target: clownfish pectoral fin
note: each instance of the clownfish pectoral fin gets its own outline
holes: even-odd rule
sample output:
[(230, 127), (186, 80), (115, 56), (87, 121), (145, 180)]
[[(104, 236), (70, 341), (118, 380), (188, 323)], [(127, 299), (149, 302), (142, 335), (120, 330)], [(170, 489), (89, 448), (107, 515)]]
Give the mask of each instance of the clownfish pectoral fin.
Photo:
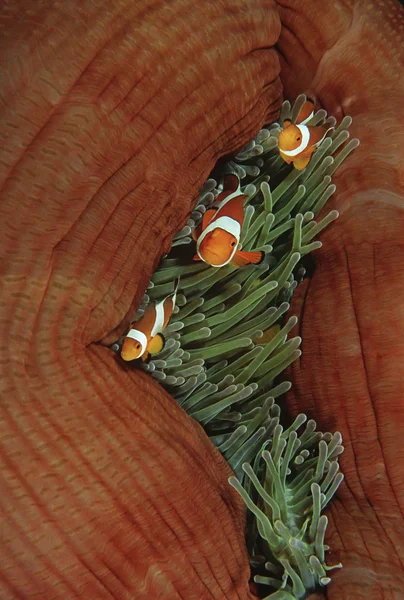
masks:
[(245, 266), (249, 264), (257, 264), (261, 263), (265, 256), (264, 252), (260, 251), (251, 251), (253, 252), (245, 251), (246, 252), (241, 251), (237, 251), (233, 257), (231, 261), (231, 265), (238, 267)]
[(292, 161), (292, 157), (290, 157), (286, 155), (280, 150), (279, 151), (280, 155), (283, 160), (288, 164), (290, 164)]
[(192, 234), (192, 237), (194, 241), (197, 241), (202, 232), (202, 225), (198, 225), (200, 226), (196, 227)]
[(298, 170), (303, 170), (309, 163), (311, 158), (311, 154), (308, 156), (303, 156), (299, 158), (294, 161), (293, 162), (294, 167)]
[(147, 347), (147, 351), (152, 355), (157, 354), (162, 351), (165, 345), (165, 340), (164, 336), (160, 333), (158, 333), (151, 339)]
[(196, 261), (201, 261), (201, 259), (199, 255), (197, 254), (196, 253), (193, 257), (193, 260)]
[(210, 208), (206, 210), (203, 216), (202, 225), (202, 231), (206, 228), (213, 217), (217, 211), (217, 209), (215, 208)]

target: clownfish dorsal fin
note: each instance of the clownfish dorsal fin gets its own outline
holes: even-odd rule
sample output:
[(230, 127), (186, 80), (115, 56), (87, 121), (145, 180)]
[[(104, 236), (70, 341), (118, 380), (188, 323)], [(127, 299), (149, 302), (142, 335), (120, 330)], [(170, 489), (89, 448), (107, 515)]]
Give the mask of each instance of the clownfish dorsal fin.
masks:
[(180, 283), (180, 281), (181, 277), (179, 276), (175, 279), (174, 284), (174, 288), (173, 295), (176, 295), (178, 291)]
[(176, 305), (176, 300), (179, 287), (180, 283), (180, 276), (179, 276), (175, 279), (174, 284), (174, 290), (171, 296), (168, 297), (171, 298), (172, 304), (171, 314), (169, 316), (170, 319), (172, 312), (174, 309)]
[(196, 227), (192, 234), (192, 237), (194, 241), (197, 241), (202, 232), (202, 226), (201, 224), (197, 227)]
[(291, 124), (292, 126), (292, 121), (289, 119), (285, 119), (283, 123), (283, 128), (285, 129), (289, 127)]
[(213, 217), (217, 210), (216, 208), (210, 208), (206, 210), (203, 216), (202, 225), (202, 231), (205, 229)]
[(229, 174), (225, 176), (223, 184), (223, 189), (224, 191), (232, 193), (238, 190), (240, 186), (240, 181), (238, 176), (234, 174)]
[(311, 120), (314, 115), (314, 106), (315, 102), (311, 98), (307, 98), (300, 110), (297, 116), (296, 120), (296, 124), (307, 124)]

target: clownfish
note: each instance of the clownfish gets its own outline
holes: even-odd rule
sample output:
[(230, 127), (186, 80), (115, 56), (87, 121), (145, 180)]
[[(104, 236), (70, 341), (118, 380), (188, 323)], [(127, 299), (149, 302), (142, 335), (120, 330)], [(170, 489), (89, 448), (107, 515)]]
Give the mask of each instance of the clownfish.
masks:
[(265, 343), (269, 343), (279, 332), (281, 330), (281, 326), (279, 325), (275, 325), (267, 329), (263, 332), (263, 336), (259, 339), (259, 344)]
[(201, 260), (214, 267), (221, 267), (230, 263), (234, 266), (240, 267), (249, 264), (258, 264), (264, 259), (264, 251), (242, 251), (238, 249), (244, 217), (244, 202), (247, 197), (241, 193), (239, 178), (235, 175), (230, 175), (225, 178), (224, 189), (216, 199), (217, 207), (208, 209), (204, 214), (202, 222), (194, 231), (193, 238), (196, 242), (196, 248), (197, 254), (192, 258), (197, 261)]
[(121, 352), (121, 356), (124, 361), (131, 361), (139, 358), (146, 359), (150, 353), (152, 355), (161, 352), (165, 344), (165, 339), (162, 333), (167, 326), (174, 310), (179, 283), (179, 278), (176, 280), (174, 292), (161, 301), (148, 305), (142, 317), (132, 325), (123, 342)]
[(288, 164), (292, 163), (297, 170), (302, 170), (307, 166), (313, 153), (324, 139), (329, 131), (334, 129), (333, 127), (321, 126), (307, 126), (307, 122), (314, 116), (314, 102), (308, 99), (303, 106), (296, 120), (296, 123), (292, 123), (290, 119), (284, 119), (284, 129), (280, 132), (278, 140), (278, 146), (281, 158)]

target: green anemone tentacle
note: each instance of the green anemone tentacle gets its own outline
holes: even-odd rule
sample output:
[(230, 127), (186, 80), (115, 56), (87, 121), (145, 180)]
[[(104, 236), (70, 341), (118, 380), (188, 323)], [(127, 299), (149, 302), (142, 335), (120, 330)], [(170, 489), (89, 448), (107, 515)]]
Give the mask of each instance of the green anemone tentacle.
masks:
[[(305, 256), (322, 246), (316, 238), (338, 215), (336, 210), (317, 216), (335, 191), (331, 176), (360, 142), (349, 138), (350, 117), (344, 117), (334, 132), (323, 140), (305, 169), (299, 171), (283, 162), (277, 148), (277, 141), (284, 119), (295, 121), (307, 97), (300, 95), (293, 104), (284, 101), (279, 121), (264, 128), (223, 168), (220, 182), (210, 178), (202, 188), (197, 205), (183, 229), (175, 235), (170, 253), (161, 262), (153, 276), (139, 310), (139, 317), (151, 300), (160, 300), (173, 292), (175, 279), (180, 276), (177, 307), (165, 332), (166, 344), (162, 351), (141, 367), (169, 391), (188, 414), (202, 424), (207, 434), (235, 471), (229, 482), (244, 499), (247, 509), (247, 540), (254, 580), (269, 587), (268, 600), (303, 600), (314, 590), (329, 583), (328, 571), (341, 565), (327, 566), (324, 539), (328, 518), (321, 513), (336, 492), (344, 476), (339, 472), (338, 457), (343, 450), (341, 434), (320, 433), (314, 420), (299, 414), (288, 428), (283, 427), (281, 410), (276, 401), (290, 389), (290, 382), (278, 380), (285, 368), (300, 356), (300, 336), (292, 336), (297, 319), (286, 315), (293, 292), (305, 275)], [(196, 252), (192, 234), (201, 221), (206, 208), (212, 204), (222, 190), (223, 175), (235, 172), (240, 178), (241, 192), (248, 196), (240, 239), (243, 250), (262, 249), (265, 253), (263, 264), (239, 268), (229, 265), (217, 269), (190, 259)], [(313, 115), (308, 125), (335, 125), (335, 119), (321, 109)], [(119, 351), (122, 338), (113, 347)]]

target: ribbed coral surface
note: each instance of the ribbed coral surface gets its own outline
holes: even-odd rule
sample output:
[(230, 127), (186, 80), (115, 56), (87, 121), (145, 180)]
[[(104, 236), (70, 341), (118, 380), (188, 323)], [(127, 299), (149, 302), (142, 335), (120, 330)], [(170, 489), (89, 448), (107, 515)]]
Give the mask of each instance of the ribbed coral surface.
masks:
[(124, 330), (162, 253), (168, 250), (173, 234), (182, 226), (202, 184), (219, 157), (244, 145), (265, 121), (274, 119), (281, 105), (278, 57), (272, 48), (280, 33), (280, 23), (272, 0), (250, 1), (246, 13), (244, 1), (200, 2), (114, 2), (85, 0), (78, 2), (4, 2), (0, 12), (2, 57), (0, 129), (1, 133), (1, 380), (0, 597), (49, 599), (112, 598), (185, 600), (252, 598), (248, 588), (249, 568), (244, 538), (244, 506), (227, 482), (231, 471), (203, 432), (148, 375), (124, 371), (111, 351), (92, 342), (113, 340)]
[(303, 338), (301, 359), (292, 366), (290, 376), (293, 383), (289, 406), (295, 414), (303, 410), (316, 418), (321, 427), (340, 430), (343, 436), (345, 451), (340, 461), (345, 481), (331, 507), (328, 542), (335, 552), (333, 560), (341, 559), (345, 568), (334, 573), (326, 596), (331, 600), (383, 600), (404, 598), (404, 454), (402, 441), (404, 422), (403, 334), (404, 330), (403, 270), (404, 194), (404, 8), (396, 1), (333, 2), (326, 6), (319, 0), (305, 4), (281, 0), (278, 4), (283, 25), (279, 43), (285, 94), (293, 96), (303, 89), (316, 95), (320, 105), (334, 114), (353, 116), (352, 134), (360, 137), (361, 144), (335, 175), (336, 193), (329, 206), (339, 209), (341, 216), (322, 236), (323, 247), (314, 254), (315, 272), (307, 286), (298, 289), (292, 311), (300, 316), (299, 333)]

